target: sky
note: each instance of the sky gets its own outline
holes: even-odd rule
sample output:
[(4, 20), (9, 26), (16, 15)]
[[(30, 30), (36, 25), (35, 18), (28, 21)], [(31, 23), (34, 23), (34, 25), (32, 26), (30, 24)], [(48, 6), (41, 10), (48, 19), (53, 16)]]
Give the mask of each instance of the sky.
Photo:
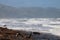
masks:
[(9, 6), (18, 7), (53, 7), (60, 8), (60, 0), (0, 0), (0, 4), (9, 5)]

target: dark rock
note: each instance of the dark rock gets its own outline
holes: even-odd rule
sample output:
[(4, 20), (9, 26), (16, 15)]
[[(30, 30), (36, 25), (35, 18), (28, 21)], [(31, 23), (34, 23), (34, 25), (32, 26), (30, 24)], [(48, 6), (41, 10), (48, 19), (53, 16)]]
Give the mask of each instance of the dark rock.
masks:
[(44, 33), (34, 32), (30, 32), (19, 30), (11, 30), (13, 29), (4, 28), (0, 27), (0, 40), (60, 40), (60, 37), (58, 36), (53, 35), (48, 33)]
[(40, 33), (38, 32), (33, 32), (33, 34), (36, 34), (40, 35)]

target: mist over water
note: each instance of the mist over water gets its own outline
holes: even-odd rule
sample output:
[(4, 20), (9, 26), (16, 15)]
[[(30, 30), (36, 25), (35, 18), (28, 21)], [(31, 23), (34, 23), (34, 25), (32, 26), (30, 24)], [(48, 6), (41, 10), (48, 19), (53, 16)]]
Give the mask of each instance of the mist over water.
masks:
[(55, 35), (60, 35), (60, 18), (13, 18), (15, 19), (11, 18), (9, 19), (0, 19), (0, 25), (2, 28), (4, 24), (7, 25), (7, 28), (17, 30), (22, 30), (31, 31), (42, 32), (51, 33)]

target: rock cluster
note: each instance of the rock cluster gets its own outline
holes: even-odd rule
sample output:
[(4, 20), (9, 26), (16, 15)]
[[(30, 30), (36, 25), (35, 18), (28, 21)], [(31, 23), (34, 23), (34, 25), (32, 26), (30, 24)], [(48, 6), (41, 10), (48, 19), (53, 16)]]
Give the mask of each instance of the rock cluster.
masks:
[(20, 30), (14, 30), (6, 28), (0, 27), (0, 40), (60, 40), (60, 37), (50, 34), (46, 34), (48, 33), (44, 34), (46, 33), (33, 32), (29, 32)]
[(29, 33), (25, 31), (21, 31), (9, 29), (0, 27), (0, 40), (32, 40), (32, 38), (31, 33)]

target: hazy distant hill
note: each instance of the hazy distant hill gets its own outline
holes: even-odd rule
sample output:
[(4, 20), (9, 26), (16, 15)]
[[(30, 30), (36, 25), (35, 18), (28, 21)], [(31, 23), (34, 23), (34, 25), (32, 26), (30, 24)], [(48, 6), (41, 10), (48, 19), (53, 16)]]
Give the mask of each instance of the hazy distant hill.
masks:
[(16, 17), (21, 18), (27, 17), (28, 18), (34, 17), (35, 18), (41, 17), (39, 18), (44, 17), (56, 17), (54, 18), (59, 17), (60, 17), (60, 9), (55, 8), (51, 7), (46, 8), (38, 7), (30, 7), (26, 8), (28, 7), (22, 8), (24, 7), (20, 8), (17, 8), (5, 5), (0, 4), (0, 18), (18, 18)]

